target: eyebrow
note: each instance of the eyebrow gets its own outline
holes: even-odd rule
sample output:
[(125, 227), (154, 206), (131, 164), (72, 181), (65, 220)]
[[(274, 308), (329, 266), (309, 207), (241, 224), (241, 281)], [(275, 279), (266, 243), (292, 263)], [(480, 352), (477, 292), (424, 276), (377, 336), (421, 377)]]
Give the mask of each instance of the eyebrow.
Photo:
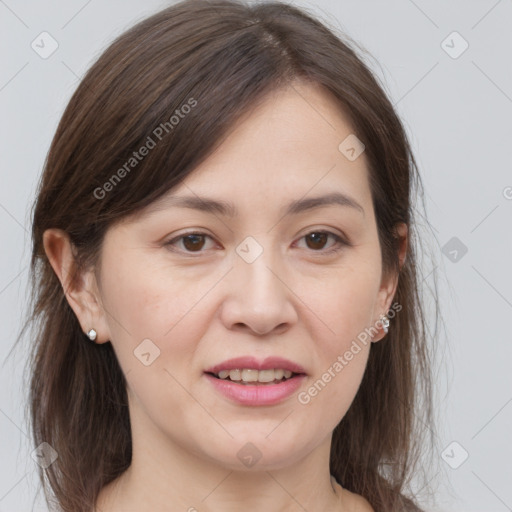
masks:
[[(160, 209), (166, 206), (184, 208), (194, 209), (208, 213), (218, 214), (229, 217), (233, 217), (238, 215), (238, 211), (234, 204), (229, 202), (212, 199), (207, 197), (191, 196), (169, 196), (164, 202)], [(293, 201), (286, 206), (282, 215), (297, 214), (317, 208), (336, 205), (351, 208), (360, 212), (365, 215), (363, 207), (353, 198), (345, 194), (337, 192), (333, 192), (324, 195), (303, 199)]]

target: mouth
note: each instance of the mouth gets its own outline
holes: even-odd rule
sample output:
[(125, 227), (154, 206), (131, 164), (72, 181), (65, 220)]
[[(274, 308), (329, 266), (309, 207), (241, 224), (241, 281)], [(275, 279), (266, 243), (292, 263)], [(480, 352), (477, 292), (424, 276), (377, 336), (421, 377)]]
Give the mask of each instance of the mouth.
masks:
[(273, 385), (281, 383), (294, 378), (299, 375), (305, 375), (302, 373), (297, 373), (290, 370), (281, 368), (260, 370), (251, 368), (240, 368), (242, 369), (221, 370), (218, 372), (204, 372), (215, 378), (243, 385)]
[(288, 399), (299, 389), (307, 375), (305, 369), (296, 363), (280, 357), (269, 357), (262, 361), (252, 357), (240, 357), (223, 362), (205, 370), (204, 375), (216, 391), (229, 400), (245, 406), (268, 406), (277, 404)]

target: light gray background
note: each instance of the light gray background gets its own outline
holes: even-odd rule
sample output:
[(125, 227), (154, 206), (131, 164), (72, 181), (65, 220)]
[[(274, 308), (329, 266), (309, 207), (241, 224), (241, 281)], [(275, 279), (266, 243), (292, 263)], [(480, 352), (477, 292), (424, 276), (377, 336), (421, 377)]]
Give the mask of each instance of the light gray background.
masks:
[[(512, 509), (511, 463), (512, 401), (511, 369), (512, 263), (512, 126), (512, 0), (451, 1), (399, 0), (386, 1), (318, 0), (311, 2), (292, 2), (315, 11), (323, 20), (349, 34), (372, 54), (377, 62), (367, 62), (383, 82), (406, 127), (426, 186), (428, 216), (438, 240), (431, 245), (436, 261), (424, 264), (422, 273), (428, 285), (433, 267), (440, 275), (440, 299), (447, 330), (438, 336), (437, 408), (440, 419), (438, 470), (431, 476), (441, 485), (437, 495), (444, 512), (503, 512)], [(25, 354), (20, 351), (6, 360), (26, 311), (26, 293), (30, 227), (28, 211), (43, 163), (61, 114), (81, 76), (113, 38), (139, 20), (170, 3), (161, 1), (44, 1), (0, 0), (1, 68), (0, 72), (1, 154), (0, 220), (2, 243), (0, 259), (0, 381), (0, 512), (31, 511), (38, 487), (27, 427), (23, 414), (25, 399), (22, 377)], [(59, 45), (56, 53), (43, 60), (31, 47), (31, 43), (43, 31), (49, 32)], [(470, 45), (457, 59), (447, 54), (441, 43), (456, 30)], [(454, 236), (467, 247), (467, 253), (454, 262), (445, 246)], [(452, 53), (460, 51), (462, 42), (452, 36), (447, 41)], [(46, 510), (40, 493), (33, 510)], [(463, 460), (464, 450), (470, 455), (457, 469), (452, 469)]]

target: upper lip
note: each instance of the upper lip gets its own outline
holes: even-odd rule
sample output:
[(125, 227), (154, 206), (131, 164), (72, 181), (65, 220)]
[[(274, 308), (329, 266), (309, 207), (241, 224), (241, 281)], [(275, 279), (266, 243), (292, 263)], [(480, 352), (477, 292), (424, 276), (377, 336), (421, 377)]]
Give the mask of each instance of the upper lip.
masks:
[(279, 369), (288, 370), (298, 374), (305, 374), (306, 372), (304, 368), (298, 364), (284, 358), (271, 356), (261, 360), (251, 356), (247, 356), (243, 357), (239, 357), (227, 360), (213, 366), (205, 370), (206, 373), (212, 373), (216, 374), (222, 370), (245, 369), (254, 369), (258, 370), (275, 369)]

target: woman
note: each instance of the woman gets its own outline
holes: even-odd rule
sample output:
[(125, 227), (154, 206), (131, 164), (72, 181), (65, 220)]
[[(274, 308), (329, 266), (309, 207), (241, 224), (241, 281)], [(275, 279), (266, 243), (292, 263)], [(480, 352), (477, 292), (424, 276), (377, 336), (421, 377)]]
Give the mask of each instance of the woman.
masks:
[(67, 106), (49, 151), (33, 212), (33, 254), (34, 320), (40, 323), (32, 357), (30, 407), (35, 446), (42, 446), (41, 477), (62, 511), (220, 511), (241, 510), (375, 511), (422, 510), (408, 488), (421, 452), (419, 425), (432, 429), (429, 359), (416, 258), (412, 201), (419, 178), (403, 127), (381, 87), (354, 50), (306, 12), (282, 3), (248, 5), (228, 0), (180, 2), (143, 21), (119, 37), (89, 70)]

